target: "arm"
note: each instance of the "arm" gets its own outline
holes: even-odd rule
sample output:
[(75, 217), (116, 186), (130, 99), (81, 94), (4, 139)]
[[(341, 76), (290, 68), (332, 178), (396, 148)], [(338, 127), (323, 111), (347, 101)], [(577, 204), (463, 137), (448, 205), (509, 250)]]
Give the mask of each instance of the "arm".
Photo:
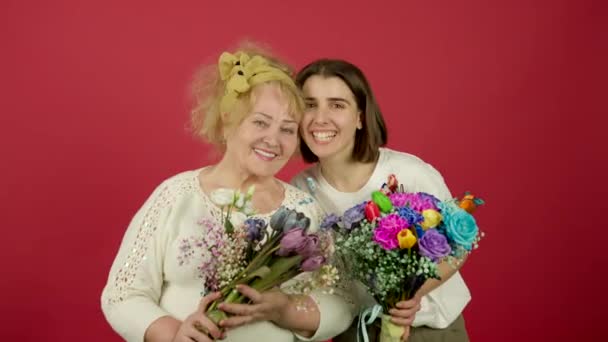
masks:
[(170, 190), (167, 184), (159, 186), (133, 218), (124, 236), (118, 252), (111, 268), (107, 283), (102, 292), (101, 304), (104, 315), (113, 329), (127, 341), (143, 341), (145, 333), (149, 326), (161, 317), (169, 316), (167, 312), (158, 305), (161, 293), (163, 279), (162, 274), (162, 263), (164, 252), (161, 237), (164, 223), (170, 213)]
[(250, 287), (243, 285), (238, 285), (237, 290), (243, 295), (251, 299), (252, 304), (229, 304), (223, 303), (219, 305), (219, 309), (229, 313), (235, 315), (221, 322), (220, 326), (228, 328), (232, 328), (250, 323), (256, 321), (270, 321), (283, 328), (310, 338), (319, 329), (320, 314), (316, 304), (311, 297), (302, 295), (293, 295), (287, 294), (278, 289), (268, 291), (261, 293)]
[(347, 329), (355, 315), (354, 306), (346, 302), (344, 298), (336, 294), (330, 294), (322, 290), (313, 290), (309, 295), (295, 294), (287, 294), (278, 289), (260, 293), (246, 285), (238, 285), (237, 290), (252, 300), (252, 304), (229, 304), (223, 303), (219, 305), (220, 309), (235, 316), (233, 316), (219, 323), (221, 327), (233, 328), (257, 321), (271, 321), (282, 328), (293, 331), (300, 340), (308, 341), (325, 340), (332, 338)]
[(466, 259), (466, 257), (456, 265), (452, 265), (445, 261), (441, 262), (438, 266), (438, 272), (441, 279), (428, 279), (419, 290), (417, 293), (417, 296), (421, 297), (426, 295), (444, 283), (454, 275), (459, 270)]
[[(283, 291), (273, 290), (261, 294), (243, 285), (239, 290), (253, 301), (253, 305), (229, 304), (221, 304), (222, 310), (238, 315), (227, 320), (223, 324), (233, 327), (257, 320), (269, 320), (281, 327), (294, 332), (297, 338), (304, 340), (326, 340), (346, 330), (355, 316), (355, 306), (348, 300), (350, 291), (342, 290), (351, 288), (346, 284), (340, 283), (341, 287), (332, 289), (324, 288), (313, 289), (309, 292), (302, 292), (300, 285), (309, 284), (308, 279), (313, 275), (309, 272), (305, 272), (281, 286)], [(323, 215), (322, 210), (313, 199), (302, 201), (307, 203), (298, 209), (311, 219), (310, 233), (319, 229), (318, 223)]]
[(144, 342), (189, 342), (193, 341), (206, 342), (210, 342), (216, 339), (223, 339), (225, 336), (216, 325), (211, 322), (205, 314), (207, 307), (215, 300), (220, 298), (220, 293), (212, 293), (202, 298), (198, 309), (190, 315), (182, 322), (169, 316), (162, 317), (154, 321), (148, 328), (145, 333)]
[[(469, 293), (458, 271), (462, 266), (466, 259), (462, 259), (457, 265), (443, 261), (438, 266), (438, 272), (440, 279), (428, 279), (418, 291), (414, 299), (397, 303), (397, 309), (390, 312), (395, 323), (401, 325), (412, 325), (417, 326), (426, 325), (436, 328), (442, 328), (447, 326), (461, 313), (470, 298)], [(433, 194), (442, 201), (451, 200), (452, 196), (441, 174), (429, 164), (423, 163), (418, 165), (416, 181), (413, 191), (420, 191)], [(440, 286), (451, 280), (452, 280), (445, 292)]]
[(169, 342), (173, 341), (182, 323), (182, 322), (175, 319), (169, 316), (163, 316), (154, 321), (148, 328), (145, 333), (144, 340), (146, 342)]
[[(418, 191), (424, 191), (432, 194), (442, 201), (446, 201), (454, 199), (442, 176), (434, 167), (429, 164), (425, 164), (421, 172), (421, 178), (418, 185), (419, 189)], [(441, 262), (438, 266), (438, 273), (441, 279), (428, 279), (423, 285), (417, 294), (420, 297), (425, 296), (451, 278), (463, 265), (466, 259), (465, 257), (456, 264), (452, 265), (445, 261)]]

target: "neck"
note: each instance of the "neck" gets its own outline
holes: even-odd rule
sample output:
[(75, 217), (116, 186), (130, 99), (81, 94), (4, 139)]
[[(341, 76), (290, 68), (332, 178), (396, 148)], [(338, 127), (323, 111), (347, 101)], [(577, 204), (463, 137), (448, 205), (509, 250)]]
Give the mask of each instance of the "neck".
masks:
[[(339, 191), (346, 192), (355, 192), (361, 189), (366, 184), (373, 173), (377, 161), (366, 163), (353, 160), (351, 152), (346, 155), (337, 155), (330, 157), (321, 159), (319, 162), (320, 169), (323, 176), (331, 186)], [(345, 176), (347, 172), (348, 177)]]

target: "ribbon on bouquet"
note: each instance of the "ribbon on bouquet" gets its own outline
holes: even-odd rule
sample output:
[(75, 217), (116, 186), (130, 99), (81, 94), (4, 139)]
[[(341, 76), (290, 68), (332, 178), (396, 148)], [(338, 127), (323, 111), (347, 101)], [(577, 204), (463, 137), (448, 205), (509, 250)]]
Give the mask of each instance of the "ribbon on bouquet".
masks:
[(357, 328), (357, 342), (369, 342), (369, 339), (367, 331), (367, 326), (373, 323), (382, 313), (383, 309), (381, 305), (377, 304), (364, 310), (360, 313)]

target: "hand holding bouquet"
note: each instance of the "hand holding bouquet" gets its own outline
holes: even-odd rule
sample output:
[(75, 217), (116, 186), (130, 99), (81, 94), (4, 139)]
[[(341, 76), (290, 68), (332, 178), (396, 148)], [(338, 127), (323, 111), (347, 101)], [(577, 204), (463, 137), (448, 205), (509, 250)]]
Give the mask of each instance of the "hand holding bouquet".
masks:
[(201, 265), (208, 291), (220, 291), (223, 299), (213, 303), (207, 310), (207, 316), (216, 324), (227, 317), (226, 313), (218, 309), (218, 303), (247, 303), (249, 299), (236, 290), (237, 285), (246, 285), (261, 293), (278, 286), (304, 272), (311, 272), (326, 267), (332, 267), (326, 264), (331, 252), (331, 241), (329, 232), (310, 232), (311, 220), (303, 214), (294, 210), (281, 207), (272, 215), (269, 221), (254, 217), (250, 202), (253, 189), (245, 195), (227, 189), (219, 189), (210, 196), (214, 202), (222, 207), (222, 225), (216, 232), (208, 235), (211, 240), (208, 244), (210, 248), (217, 257)]
[[(406, 193), (392, 174), (387, 183), (382, 186), (380, 190), (372, 192), (370, 200), (349, 209), (341, 216), (329, 215), (324, 220), (321, 226), (332, 226), (336, 232), (336, 255), (344, 260), (349, 273), (354, 279), (363, 282), (379, 304), (362, 312), (360, 316), (360, 331), (365, 341), (367, 337), (364, 321), (371, 322), (383, 312), (387, 313), (398, 302), (411, 299), (428, 279), (439, 279), (437, 264), (445, 261), (456, 265), (476, 247), (481, 236), (475, 220), (470, 213), (476, 206), (483, 204), (482, 200), (467, 193), (466, 202), (457, 200), (441, 201), (429, 193)], [(390, 322), (390, 316), (386, 315), (382, 320), (381, 342), (399, 341), (406, 329)]]

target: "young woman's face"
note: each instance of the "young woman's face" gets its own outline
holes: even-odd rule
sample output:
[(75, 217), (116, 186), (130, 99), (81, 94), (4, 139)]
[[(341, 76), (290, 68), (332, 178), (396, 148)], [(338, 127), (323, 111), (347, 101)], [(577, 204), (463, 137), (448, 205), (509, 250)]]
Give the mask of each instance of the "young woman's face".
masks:
[(274, 176), (288, 161), (296, 150), (298, 142), (298, 123), (289, 112), (289, 102), (286, 96), (282, 94), (278, 86), (269, 84), (257, 86), (254, 90), (255, 99), (251, 111), (235, 129), (230, 132), (226, 139), (226, 157), (236, 161), (240, 168), (257, 177), (263, 177)]
[(361, 113), (358, 107), (353, 93), (344, 81), (337, 77), (326, 77), (315, 75), (308, 78), (303, 85), (302, 89), (305, 101), (305, 110), (299, 131), (304, 141), (313, 153), (321, 160), (338, 156), (350, 159), (354, 147), (356, 130), (361, 127)]

